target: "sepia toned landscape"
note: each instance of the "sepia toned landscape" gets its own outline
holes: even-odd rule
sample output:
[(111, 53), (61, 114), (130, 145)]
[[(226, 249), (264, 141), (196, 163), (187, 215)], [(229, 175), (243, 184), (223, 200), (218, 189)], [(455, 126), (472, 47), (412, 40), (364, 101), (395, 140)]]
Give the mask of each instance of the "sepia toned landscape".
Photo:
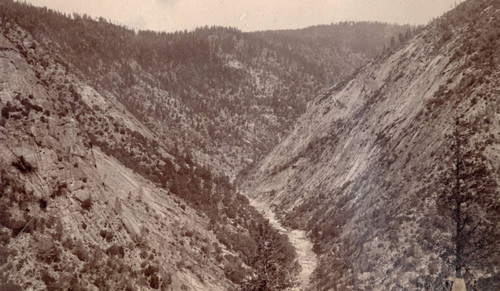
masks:
[(500, 0), (466, 0), (424, 25), (395, 24), (379, 21), (344, 21), (301, 28), (245, 31), (232, 27), (210, 25), (174, 32), (135, 29), (104, 18), (75, 12), (71, 14), (18, 1), (0, 0), (0, 290), (500, 290)]

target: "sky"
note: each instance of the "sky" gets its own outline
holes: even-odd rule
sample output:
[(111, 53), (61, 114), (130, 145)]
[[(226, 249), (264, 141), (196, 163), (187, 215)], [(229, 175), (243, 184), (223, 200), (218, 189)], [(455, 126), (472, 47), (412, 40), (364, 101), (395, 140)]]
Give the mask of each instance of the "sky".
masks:
[(301, 28), (313, 25), (334, 23), (342, 21), (378, 21), (405, 24), (426, 24), (433, 18), (441, 15), (463, 0), (25, 0), (37, 6), (42, 6), (68, 13), (77, 12), (81, 14), (85, 13), (94, 17), (103, 17), (117, 24), (122, 24), (134, 29), (145, 29), (170, 32), (178, 30), (190, 30), (200, 26), (209, 25), (215, 25), (236, 27), (244, 31), (251, 31), (277, 29), (290, 29)]

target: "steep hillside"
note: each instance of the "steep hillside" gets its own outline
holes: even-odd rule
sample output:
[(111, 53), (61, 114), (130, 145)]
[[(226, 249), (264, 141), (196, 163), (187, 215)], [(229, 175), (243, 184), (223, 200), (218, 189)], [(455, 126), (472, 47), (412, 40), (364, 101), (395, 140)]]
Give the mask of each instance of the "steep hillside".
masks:
[[(199, 248), (209, 246), (218, 241), (207, 230), (206, 220), (190, 208), (181, 209), (182, 202), (125, 167), (121, 163), (92, 147), (87, 134), (78, 123), (73, 114), (62, 116), (58, 113), (53, 99), (57, 94), (42, 84), (18, 50), (4, 37), (0, 35), (2, 87), (1, 179), (2, 269), (2, 283), (9, 281), (24, 288), (88, 288), (114, 285), (124, 289), (138, 284), (152, 287), (190, 285), (197, 284), (222, 288), (227, 288), (231, 286), (215, 260), (200, 260)], [(185, 232), (194, 230), (201, 244), (196, 248), (189, 246), (192, 237), (185, 236)], [(194, 269), (189, 272), (176, 272), (188, 266)]]
[(421, 289), (438, 290), (446, 277), (461, 274), (466, 280), (469, 290), (498, 290), (500, 282), (499, 246), (500, 236), (500, 102), (500, 2), (491, 0), (467, 1), (428, 26), (404, 46), (387, 58), (364, 66), (355, 77), (339, 84), (315, 100), (290, 133), (256, 168), (240, 188), (251, 197), (268, 201), (282, 221), (292, 227), (307, 230), (320, 258), (315, 274), (313, 290), (410, 290)]
[[(92, 83), (70, 72), (58, 56), (51, 54), (51, 49), (38, 42), (26, 31), (12, 22), (6, 23), (2, 19), (0, 41), (0, 280), (0, 290), (49, 290), (62, 289), (85, 290), (119, 289), (124, 290), (150, 289), (173, 290), (231, 290), (243, 285), (252, 287), (258, 285), (263, 275), (262, 266), (270, 267), (278, 263), (282, 268), (266, 276), (268, 286), (292, 284), (298, 269), (295, 262), (295, 254), (289, 243), (252, 208), (245, 197), (235, 194), (227, 176), (219, 175), (192, 160), (189, 154), (173, 149), (132, 114), (109, 92), (100, 93), (92, 87)], [(274, 263), (263, 264), (263, 258), (272, 258)], [(275, 242), (269, 247), (262, 247), (269, 240)]]
[(202, 164), (212, 165), (213, 170), (233, 176), (247, 165), (256, 161), (276, 144), (300, 114), (304, 112), (310, 97), (315, 96), (324, 88), (351, 74), (354, 70), (391, 43), (391, 38), (404, 40), (410, 27), (371, 23), (347, 23), (317, 28), (312, 36), (301, 31), (244, 33), (232, 28), (206, 27), (191, 32), (161, 33), (146, 31), (134, 31), (108, 23), (105, 19), (94, 20), (86, 16), (74, 15), (70, 17), (42, 8), (37, 8), (10, 1), (2, 1), (0, 14), (5, 24), (11, 22), (21, 26), (40, 43), (50, 49), (49, 53), (59, 58), (67, 70), (88, 81), (98, 93), (111, 95), (154, 132), (171, 148), (176, 146), (181, 150), (188, 150)]

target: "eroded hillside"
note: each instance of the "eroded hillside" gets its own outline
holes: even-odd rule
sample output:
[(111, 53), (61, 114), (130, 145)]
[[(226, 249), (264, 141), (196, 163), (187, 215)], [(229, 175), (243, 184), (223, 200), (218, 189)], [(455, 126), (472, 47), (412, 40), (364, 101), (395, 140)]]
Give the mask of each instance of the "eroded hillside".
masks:
[[(129, 290), (146, 289), (177, 290), (231, 290), (243, 285), (255, 286), (262, 275), (262, 258), (274, 258), (283, 268), (269, 276), (267, 283), (293, 284), (297, 270), (293, 248), (249, 205), (247, 199), (235, 193), (228, 177), (216, 174), (192, 160), (189, 154), (173, 150), (134, 116), (109, 92), (99, 93), (85, 80), (69, 72), (59, 57), (50, 54), (50, 49), (39, 43), (26, 31), (12, 22), (5, 23), (3, 18), (0, 40), (0, 234), (0, 290), (40, 290), (67, 289), (82, 290), (115, 289)], [(262, 244), (271, 238), (274, 242), (272, 247), (263, 249)], [(281, 251), (278, 259), (275, 247)]]
[[(1, 35), (1, 49), (2, 99), (1, 168), (2, 279), (4, 283), (9, 281), (24, 288), (44, 289), (59, 288), (103, 288), (112, 284), (123, 289), (138, 284), (150, 287), (191, 285), (210, 286), (214, 288), (228, 288), (232, 285), (224, 276), (214, 259), (200, 260), (201, 248), (211, 248), (218, 242), (209, 232), (206, 220), (181, 201), (143, 178), (91, 145), (88, 133), (83, 130), (73, 114), (64, 115), (54, 107), (56, 92), (41, 83), (20, 52)], [(192, 268), (187, 272), (174, 272), (186, 267)], [(189, 245), (190, 241), (199, 243), (198, 248)]]
[[(473, 212), (482, 222), (465, 230), (478, 249), (489, 242), (487, 255), (470, 258), (462, 267), (469, 290), (497, 290), (499, 286), (500, 261), (497, 243), (500, 237), (500, 203), (498, 183), (500, 179), (500, 59), (500, 8), (498, 0), (466, 1), (428, 26), (407, 44), (386, 59), (373, 62), (365, 67), (353, 78), (335, 87), (316, 99), (291, 132), (258, 166), (241, 187), (248, 195), (269, 201), (283, 222), (292, 227), (307, 230), (315, 245), (314, 251), (320, 256), (312, 290), (406, 290), (439, 288), (446, 277), (455, 275), (454, 257), (445, 251), (454, 247), (456, 227), (452, 217), (443, 210), (453, 202), (440, 200), (443, 194), (452, 191), (453, 185), (444, 183), (442, 177), (453, 170), (453, 138), (456, 120), (468, 124), (463, 129), (468, 138), (467, 146), (480, 162), (482, 171), (460, 179), (462, 185), (479, 175), (488, 178), (488, 185), (474, 184), (470, 190), (474, 199), (480, 198), (480, 203), (461, 203), (462, 207), (476, 205)], [(475, 164), (466, 164), (471, 169)], [(487, 187), (489, 192), (481, 192)]]
[[(229, 178), (259, 157), (278, 141), (296, 117), (304, 111), (308, 96), (314, 96), (325, 83), (347, 75), (390, 42), (390, 38), (399, 35), (401, 40), (412, 35), (407, 27), (368, 23), (351, 23), (315, 29), (319, 37), (317, 43), (291, 31), (281, 39), (264, 33), (245, 34), (228, 28), (205, 28), (190, 32), (168, 34), (144, 31), (136, 32), (99, 20), (75, 14), (71, 16), (13, 1), (0, 1), (0, 52), (1, 162), (0, 229), (1, 234), (0, 289), (96, 289), (229, 290), (284, 289), (294, 286), (299, 270), (294, 247), (254, 210), (246, 198), (235, 193)], [(343, 41), (330, 50), (330, 44), (338, 39)], [(372, 37), (356, 33), (357, 28), (367, 33)], [(326, 70), (325, 62), (333, 64)]]
[(327, 86), (350, 74), (359, 66), (391, 44), (391, 37), (399, 41), (411, 36), (410, 27), (373, 23), (350, 23), (312, 28), (313, 33), (298, 31), (244, 33), (232, 28), (206, 27), (189, 32), (163, 33), (148, 31), (136, 32), (110, 23), (103, 19), (95, 20), (85, 15), (65, 15), (43, 8), (37, 8), (10, 1), (3, 1), (1, 16), (26, 30), (40, 43), (50, 49), (48, 53), (59, 58), (67, 69), (89, 83), (98, 93), (111, 95), (125, 106), (133, 115), (158, 136), (169, 147), (187, 151), (202, 164), (210, 165), (214, 171), (234, 176), (242, 169), (256, 161), (276, 144), (297, 118), (305, 111), (306, 103)]

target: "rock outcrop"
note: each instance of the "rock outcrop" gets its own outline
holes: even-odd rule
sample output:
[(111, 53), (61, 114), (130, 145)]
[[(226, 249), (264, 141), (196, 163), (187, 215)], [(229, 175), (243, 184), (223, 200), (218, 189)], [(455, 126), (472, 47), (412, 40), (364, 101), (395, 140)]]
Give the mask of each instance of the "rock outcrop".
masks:
[[(467, 1), (429, 25), (403, 47), (384, 59), (380, 59), (362, 68), (356, 76), (334, 87), (326, 94), (315, 99), (287, 137), (259, 164), (241, 188), (248, 193), (260, 193), (276, 205), (280, 219), (289, 226), (309, 231), (320, 259), (315, 275), (315, 290), (397, 290), (430, 288), (454, 272), (444, 251), (453, 246), (455, 226), (452, 217), (444, 215), (439, 201), (441, 193), (448, 191), (442, 182), (443, 173), (452, 168), (446, 153), (452, 143), (446, 134), (452, 134), (456, 118), (467, 121), (470, 140), (476, 154), (481, 157), (486, 173), (495, 181), (500, 182), (500, 92), (497, 87), (500, 82), (499, 42), (500, 8), (498, 0)], [(491, 282), (497, 282), (500, 269), (498, 255), (491, 255), (468, 265), (467, 284), (481, 290)], [(477, 213), (488, 214), (489, 240), (499, 237), (499, 186), (484, 198), (490, 201), (478, 208)]]

